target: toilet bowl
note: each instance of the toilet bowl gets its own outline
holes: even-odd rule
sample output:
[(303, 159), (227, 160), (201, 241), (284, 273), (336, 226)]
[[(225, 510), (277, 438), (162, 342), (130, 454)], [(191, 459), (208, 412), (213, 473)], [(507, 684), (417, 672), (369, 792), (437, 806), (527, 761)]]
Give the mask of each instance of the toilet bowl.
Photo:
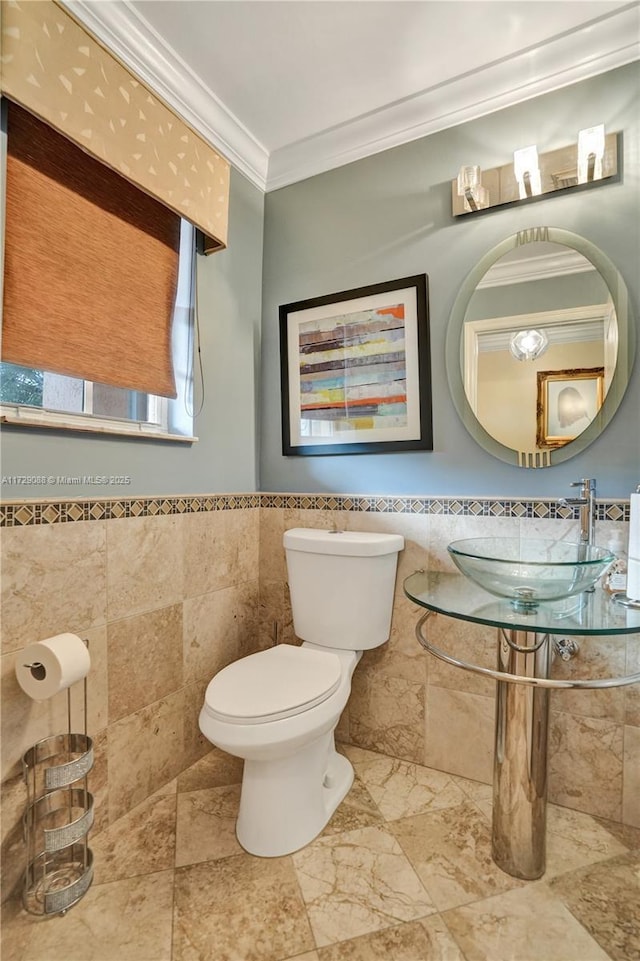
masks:
[(282, 644), (237, 660), (215, 675), (208, 686), (199, 719), (201, 732), (216, 746), (245, 760), (236, 835), (247, 852), (264, 857), (282, 856), (299, 849), (319, 834), (351, 787), (355, 775), (349, 761), (335, 751), (334, 730), (350, 696), (352, 674), (365, 649), (381, 645), (389, 636), (397, 554), (404, 542), (399, 535), (348, 532), (341, 538), (326, 531), (298, 529), (284, 533), (295, 631), (304, 640), (301, 646)]
[[(349, 761), (335, 751), (333, 732), (349, 697), (352, 674), (361, 653), (323, 651), (306, 644), (300, 647), (283, 644), (235, 662), (216, 675), (208, 686), (200, 716), (200, 729), (210, 741), (229, 753), (245, 760), (239, 813), (236, 828), (237, 838), (246, 851), (261, 856), (277, 856), (295, 851), (318, 835), (351, 787), (354, 775)], [(304, 693), (300, 693), (300, 682), (306, 682)]]

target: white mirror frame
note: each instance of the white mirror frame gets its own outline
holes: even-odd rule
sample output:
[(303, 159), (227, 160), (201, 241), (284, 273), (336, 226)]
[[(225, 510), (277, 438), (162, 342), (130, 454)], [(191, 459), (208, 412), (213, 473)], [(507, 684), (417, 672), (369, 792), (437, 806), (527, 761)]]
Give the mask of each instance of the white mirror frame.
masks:
[[(465, 427), (480, 446), (497, 458), (511, 465), (534, 468), (549, 467), (567, 460), (581, 452), (599, 436), (616, 412), (629, 382), (635, 355), (635, 329), (630, 307), (627, 288), (618, 270), (602, 251), (584, 238), (562, 228), (540, 227), (524, 230), (510, 236), (487, 253), (466, 278), (455, 300), (448, 325), (446, 339), (446, 365), (450, 391), (457, 411)], [(593, 264), (609, 289), (616, 312), (618, 331), (618, 354), (615, 372), (610, 384), (602, 407), (590, 425), (575, 439), (561, 447), (530, 453), (524, 453), (503, 445), (487, 432), (477, 418), (465, 392), (465, 350), (464, 321), (470, 300), (483, 276), (501, 257), (525, 243), (534, 243), (542, 241), (562, 244), (577, 251)]]

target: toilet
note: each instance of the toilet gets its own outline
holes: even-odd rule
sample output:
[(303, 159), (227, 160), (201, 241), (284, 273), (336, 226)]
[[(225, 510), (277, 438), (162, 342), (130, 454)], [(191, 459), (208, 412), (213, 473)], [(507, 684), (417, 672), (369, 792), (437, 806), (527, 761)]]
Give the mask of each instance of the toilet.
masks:
[(398, 553), (404, 548), (404, 537), (395, 534), (296, 528), (285, 532), (284, 540), (295, 634), (304, 641), (301, 646), (282, 644), (244, 657), (222, 669), (208, 684), (198, 723), (202, 732), (212, 744), (245, 761), (236, 834), (241, 845), (250, 854), (275, 858), (297, 850), (318, 836), (351, 787), (355, 773), (349, 761), (335, 751), (334, 730), (350, 695), (352, 675), (364, 651), (384, 644), (389, 638)]

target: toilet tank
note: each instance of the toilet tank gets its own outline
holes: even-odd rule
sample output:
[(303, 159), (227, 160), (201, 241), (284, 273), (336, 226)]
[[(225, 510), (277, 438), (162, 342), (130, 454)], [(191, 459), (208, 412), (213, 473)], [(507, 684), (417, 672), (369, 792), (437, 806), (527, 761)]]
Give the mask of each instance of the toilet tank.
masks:
[(284, 533), (284, 541), (295, 633), (301, 639), (330, 648), (359, 651), (378, 647), (389, 639), (398, 552), (404, 548), (404, 537), (396, 534), (295, 528)]

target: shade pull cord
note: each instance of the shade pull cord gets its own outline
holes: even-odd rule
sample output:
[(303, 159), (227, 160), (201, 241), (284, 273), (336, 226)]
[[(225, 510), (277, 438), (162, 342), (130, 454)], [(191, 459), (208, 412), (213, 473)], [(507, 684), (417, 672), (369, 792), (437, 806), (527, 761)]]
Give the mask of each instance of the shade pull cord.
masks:
[[(201, 347), (197, 274), (196, 233), (194, 229), (192, 239), (191, 262), (191, 288), (193, 292), (192, 303), (193, 323), (189, 325), (187, 374), (184, 387), (184, 404), (187, 414), (195, 419), (202, 411), (205, 399), (205, 383)], [(199, 377), (201, 389), (201, 397), (197, 410), (192, 402), (195, 391), (194, 362), (194, 335), (197, 354)], [(192, 388), (192, 397), (190, 403), (189, 392)]]

